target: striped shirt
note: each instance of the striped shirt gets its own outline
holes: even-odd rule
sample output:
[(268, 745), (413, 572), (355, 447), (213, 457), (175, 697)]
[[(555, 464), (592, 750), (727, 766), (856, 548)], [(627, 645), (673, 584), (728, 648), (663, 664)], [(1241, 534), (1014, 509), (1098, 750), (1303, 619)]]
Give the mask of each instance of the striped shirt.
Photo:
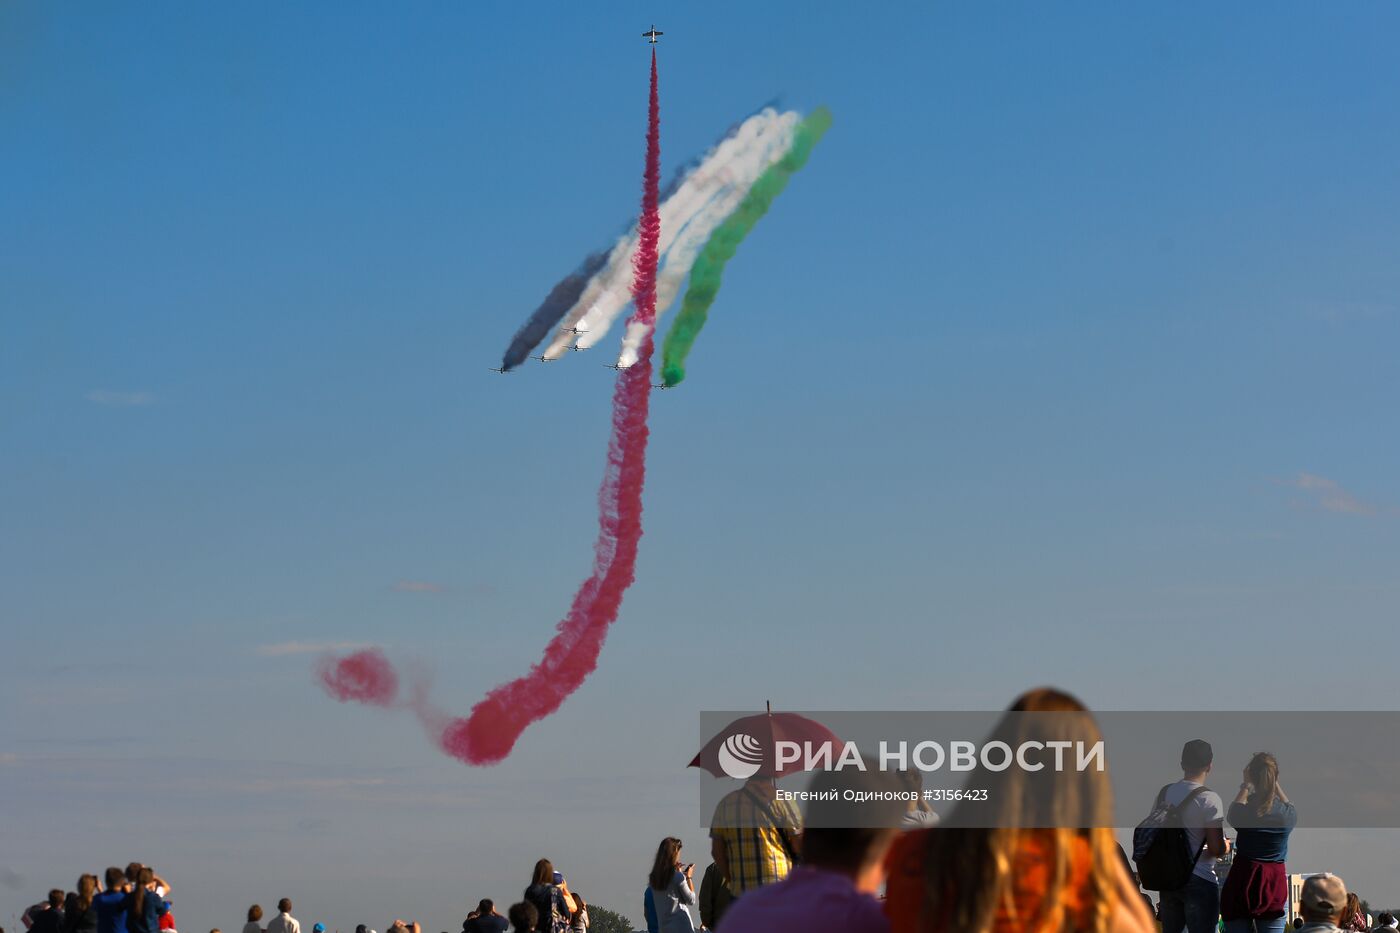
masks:
[(748, 890), (784, 879), (795, 866), (782, 837), (785, 831), (790, 841), (800, 831), (801, 821), (796, 808), (788, 801), (770, 800), (750, 789), (741, 788), (726, 795), (717, 805), (710, 829), (710, 838), (723, 840), (726, 847), (730, 891), (736, 898)]

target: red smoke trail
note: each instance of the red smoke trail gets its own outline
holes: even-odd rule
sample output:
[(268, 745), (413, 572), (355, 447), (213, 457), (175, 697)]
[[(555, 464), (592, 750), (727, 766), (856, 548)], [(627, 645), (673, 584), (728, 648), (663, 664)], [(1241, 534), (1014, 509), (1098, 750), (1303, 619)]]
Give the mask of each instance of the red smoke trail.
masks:
[[(608, 628), (617, 616), (625, 592), (634, 580), (635, 561), (642, 532), (642, 506), (652, 369), (653, 340), (648, 335), (636, 363), (620, 374), (614, 390), (612, 428), (605, 473), (599, 492), (599, 528), (592, 574), (578, 588), (569, 612), (559, 624), (541, 659), (525, 676), (491, 690), (465, 718), (448, 718), (428, 704), (426, 678), (412, 678), (412, 695), (406, 703), (446, 753), (472, 766), (503, 761), (527, 726), (555, 712), (595, 669)], [(659, 232), (659, 101), (656, 56), (652, 53), (646, 164), (632, 294), (636, 308), (632, 321), (654, 322)], [(377, 648), (340, 659), (325, 658), (318, 669), (323, 686), (334, 698), (394, 706), (398, 686), (395, 671)]]
[[(616, 619), (624, 594), (633, 581), (637, 551), (642, 532), (642, 507), (653, 348), (649, 337), (636, 364), (620, 374), (614, 391), (612, 429), (605, 474), (599, 493), (599, 527), (593, 572), (579, 587), (571, 607), (538, 663), (523, 677), (494, 689), (474, 707), (469, 717), (452, 720), (441, 734), (440, 744), (445, 752), (474, 766), (498, 762), (508, 754), (526, 727), (557, 710), (594, 670), (610, 624)], [(634, 321), (654, 321), (659, 232), (659, 101), (656, 56), (652, 51), (647, 148), (638, 249), (634, 259)]]
[(341, 702), (352, 700), (378, 706), (392, 706), (398, 693), (398, 677), (393, 667), (380, 649), (370, 648), (352, 654), (338, 660), (330, 656), (320, 659), (316, 673), (326, 691)]

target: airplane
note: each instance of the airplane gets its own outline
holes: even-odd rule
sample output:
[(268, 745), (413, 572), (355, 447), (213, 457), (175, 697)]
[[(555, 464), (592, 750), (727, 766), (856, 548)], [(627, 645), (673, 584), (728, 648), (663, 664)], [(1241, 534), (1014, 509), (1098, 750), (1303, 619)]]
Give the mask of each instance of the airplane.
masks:
[(510, 374), (512, 371), (503, 367), (496, 368), (490, 368), (490, 371), (500, 374)]
[(663, 390), (667, 390), (674, 387), (674, 386), (663, 383), (661, 384), (652, 384), (652, 389)]
[(612, 364), (604, 364), (605, 368), (608, 368), (617, 371), (622, 371), (630, 368), (630, 366), (623, 366), (616, 362)]
[(571, 333), (575, 335), (582, 335), (589, 332), (585, 329), (581, 328), (577, 326), (574, 326), (567, 329), (567, 332)]
[(654, 24), (653, 24), (649, 32), (642, 33), (643, 37), (648, 39), (650, 44), (657, 45), (657, 39), (665, 33), (656, 30)]
[(567, 347), (567, 349), (577, 352), (585, 351), (590, 348), (584, 347), (575, 344)]
[(558, 357), (551, 358), (541, 354), (542, 355), (529, 357), (532, 359), (545, 363), (556, 361), (560, 358)]

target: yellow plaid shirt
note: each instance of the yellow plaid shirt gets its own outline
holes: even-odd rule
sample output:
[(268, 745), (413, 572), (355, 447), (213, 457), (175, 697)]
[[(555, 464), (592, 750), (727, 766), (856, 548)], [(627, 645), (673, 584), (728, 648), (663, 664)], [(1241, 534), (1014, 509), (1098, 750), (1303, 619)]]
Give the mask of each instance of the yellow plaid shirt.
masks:
[(711, 824), (710, 837), (724, 841), (728, 860), (730, 890), (736, 898), (750, 889), (781, 880), (786, 877), (794, 865), (783, 844), (779, 829), (786, 831), (790, 839), (801, 830), (801, 820), (797, 810), (790, 801), (770, 800), (755, 792), (741, 788), (726, 795), (717, 806)]

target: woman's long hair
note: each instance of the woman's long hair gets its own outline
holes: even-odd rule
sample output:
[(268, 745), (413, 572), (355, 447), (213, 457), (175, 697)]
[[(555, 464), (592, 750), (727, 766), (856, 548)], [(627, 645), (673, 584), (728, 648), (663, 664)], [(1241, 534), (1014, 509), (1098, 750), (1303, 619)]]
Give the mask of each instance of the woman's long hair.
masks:
[(666, 837), (659, 844), (653, 866), (649, 876), (649, 884), (652, 889), (662, 892), (668, 888), (677, 870), (677, 863), (682, 845), (681, 839), (673, 837)]
[(137, 875), (133, 901), (133, 907), (139, 923), (144, 923), (145, 917), (145, 903), (148, 892), (146, 886), (154, 880), (154, 872), (148, 867), (142, 867)]
[(532, 884), (553, 885), (554, 868), (551, 861), (547, 859), (540, 859), (535, 866), (532, 878)]
[(1252, 799), (1256, 804), (1256, 814), (1261, 817), (1267, 815), (1277, 798), (1278, 766), (1275, 756), (1266, 752), (1258, 752), (1251, 759), (1246, 769), (1250, 782), (1254, 788)]
[[(1106, 770), (1029, 772), (1016, 766), (999, 772), (979, 767), (969, 777), (968, 786), (988, 789), (987, 802), (975, 813), (967, 803), (954, 808), (945, 827), (930, 832), (925, 859), (925, 898), (922, 924), (926, 931), (952, 930), (961, 933), (986, 933), (993, 928), (998, 909), (1004, 907), (1022, 930), (1073, 930), (1077, 918), (1065, 916), (1062, 894), (1071, 881), (1073, 850), (1078, 840), (1087, 841), (1092, 859), (1086, 899), (1092, 910), (1092, 933), (1105, 933), (1118, 898), (1114, 882), (1121, 865), (1113, 829), (1111, 787)], [(1096, 722), (1083, 704), (1067, 693), (1042, 687), (1018, 697), (989, 738), (1017, 749), (1025, 742), (1071, 741), (1092, 745), (1102, 738)], [(1051, 863), (1048, 884), (1031, 916), (1018, 916), (1014, 896), (1015, 860), (1025, 837), (1032, 834), (1047, 841)], [(1022, 716), (1018, 713), (1057, 713), (1053, 716)]]
[(1365, 915), (1362, 910), (1359, 896), (1353, 892), (1349, 892), (1346, 901), (1339, 927), (1344, 930), (1355, 931), (1364, 931), (1367, 927)]
[(82, 874), (78, 880), (77, 889), (77, 908), (80, 913), (86, 913), (91, 907), (96, 893), (98, 880), (94, 874)]

